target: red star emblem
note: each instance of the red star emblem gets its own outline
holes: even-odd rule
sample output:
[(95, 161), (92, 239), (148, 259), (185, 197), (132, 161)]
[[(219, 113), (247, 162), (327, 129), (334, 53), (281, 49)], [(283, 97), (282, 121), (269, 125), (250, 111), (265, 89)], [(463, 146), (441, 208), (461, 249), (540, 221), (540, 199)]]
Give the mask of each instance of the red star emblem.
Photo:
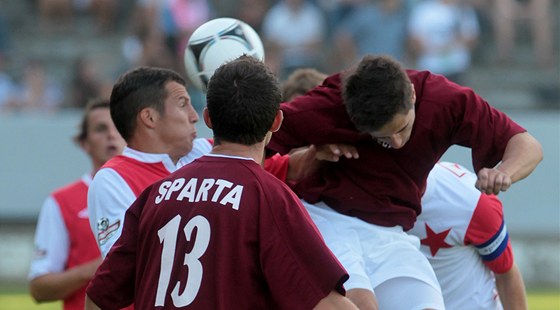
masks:
[(446, 244), (445, 239), (449, 232), (450, 232), (451, 228), (448, 229), (439, 233), (435, 233), (428, 225), (429, 224), (425, 223), (427, 237), (421, 240), (421, 244), (424, 245), (429, 246), (432, 256), (435, 256), (439, 249), (444, 248), (449, 248), (453, 246)]

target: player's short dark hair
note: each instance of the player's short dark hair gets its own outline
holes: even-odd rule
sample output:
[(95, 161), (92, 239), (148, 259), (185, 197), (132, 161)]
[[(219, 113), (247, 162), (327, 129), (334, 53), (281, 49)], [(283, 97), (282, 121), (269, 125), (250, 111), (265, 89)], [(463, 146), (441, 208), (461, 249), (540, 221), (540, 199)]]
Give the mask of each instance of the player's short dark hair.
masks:
[(87, 103), (83, 113), (81, 119), (79, 126), (79, 131), (77, 135), (73, 137), (74, 142), (79, 144), (87, 139), (88, 135), (89, 117), (92, 111), (97, 109), (104, 108), (109, 109), (110, 105), (109, 100), (100, 98), (93, 98), (95, 99), (90, 99)]
[(323, 82), (327, 75), (315, 69), (311, 68), (301, 68), (293, 71), (284, 82), (282, 85), (282, 96), (284, 101), (290, 100), (290, 98), (304, 94), (315, 87)]
[(122, 74), (113, 87), (110, 99), (110, 109), (112, 119), (117, 129), (126, 142), (131, 138), (136, 126), (136, 118), (138, 113), (143, 109), (149, 107), (153, 108), (160, 113), (164, 112), (165, 106), (164, 104), (168, 94), (165, 88), (166, 84), (173, 81), (185, 86), (187, 82), (177, 73), (168, 69), (153, 67), (139, 67)]
[(343, 83), (343, 96), (347, 111), (352, 121), (358, 130), (363, 131), (373, 131), (378, 130), (391, 121), (397, 113), (407, 113), (413, 106), (412, 98), (413, 90), (411, 83), (405, 70), (401, 67), (400, 63), (388, 56), (378, 56), (368, 55), (363, 58), (357, 66), (345, 76)]
[(263, 140), (270, 128), (279, 109), (281, 98), (280, 86), (277, 77), (260, 61), (250, 56), (242, 56), (223, 65), (217, 69), (208, 83), (207, 102), (208, 111), (212, 122), (215, 144), (225, 141), (247, 145), (252, 145)]

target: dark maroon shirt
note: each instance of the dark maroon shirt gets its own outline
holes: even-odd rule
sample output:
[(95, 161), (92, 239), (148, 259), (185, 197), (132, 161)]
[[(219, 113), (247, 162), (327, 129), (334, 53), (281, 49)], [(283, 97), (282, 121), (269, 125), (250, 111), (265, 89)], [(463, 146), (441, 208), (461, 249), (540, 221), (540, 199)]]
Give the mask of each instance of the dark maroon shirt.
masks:
[(485, 167), (494, 167), (501, 159), (508, 141), (513, 135), (526, 131), (503, 113), (493, 108), (471, 89), (450, 82), (443, 77), (424, 71), (408, 70), (408, 75), (415, 88), (416, 94), (415, 112), (416, 116), (410, 140), (402, 149), (386, 149), (373, 140), (370, 135), (358, 132), (347, 114), (341, 95), (341, 75), (337, 74), (329, 77), (319, 86), (305, 95), (283, 104), (284, 121), (279, 131), (274, 134), (268, 146), (269, 150), (285, 154), (293, 148), (314, 144), (342, 143), (355, 145), (359, 153), (359, 159), (342, 159), (337, 163), (327, 163), (316, 173), (298, 183), (294, 189), (299, 196), (312, 203), (322, 200), (338, 212), (359, 218), (370, 223), (385, 226), (401, 225), (406, 231), (412, 227), (416, 217), (421, 211), (420, 199), (425, 187), (425, 181), (431, 169), (450, 146), (459, 145), (472, 148), (473, 165), (476, 171)]
[(88, 296), (103, 309), (117, 309), (134, 302), (135, 309), (150, 309), (159, 308), (174, 309), (188, 305), (188, 309), (311, 309), (334, 289), (344, 294), (343, 283), (349, 276), (324, 243), (318, 232), (298, 198), (286, 185), (264, 170), (252, 160), (209, 155), (200, 158), (146, 189), (126, 213), (122, 235), (110, 251), (87, 289)]

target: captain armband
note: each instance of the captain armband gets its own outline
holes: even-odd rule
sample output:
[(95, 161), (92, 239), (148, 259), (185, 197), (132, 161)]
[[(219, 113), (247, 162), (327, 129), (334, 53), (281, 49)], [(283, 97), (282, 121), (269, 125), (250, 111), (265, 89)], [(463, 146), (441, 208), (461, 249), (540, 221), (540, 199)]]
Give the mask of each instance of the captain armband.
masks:
[(491, 261), (495, 259), (501, 255), (505, 250), (509, 241), (509, 237), (506, 226), (504, 221), (501, 226), (498, 232), (488, 241), (480, 245), (477, 245), (476, 248), (479, 254), (484, 261)]

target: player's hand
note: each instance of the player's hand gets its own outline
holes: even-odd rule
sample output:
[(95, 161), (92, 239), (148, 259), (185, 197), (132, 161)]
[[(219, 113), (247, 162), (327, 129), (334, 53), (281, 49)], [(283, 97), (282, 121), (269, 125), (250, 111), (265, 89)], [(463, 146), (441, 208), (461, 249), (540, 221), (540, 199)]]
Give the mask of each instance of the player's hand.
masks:
[(506, 174), (495, 168), (482, 168), (478, 173), (478, 178), (474, 186), (483, 193), (488, 194), (493, 194), (497, 195), (499, 192), (508, 190), (512, 183), (510, 176)]
[(316, 146), (316, 152), (315, 159), (322, 160), (334, 162), (338, 162), (341, 156), (343, 156), (349, 159), (356, 159), (360, 157), (357, 150), (354, 146), (350, 145), (342, 144), (324, 144), (326, 145)]

